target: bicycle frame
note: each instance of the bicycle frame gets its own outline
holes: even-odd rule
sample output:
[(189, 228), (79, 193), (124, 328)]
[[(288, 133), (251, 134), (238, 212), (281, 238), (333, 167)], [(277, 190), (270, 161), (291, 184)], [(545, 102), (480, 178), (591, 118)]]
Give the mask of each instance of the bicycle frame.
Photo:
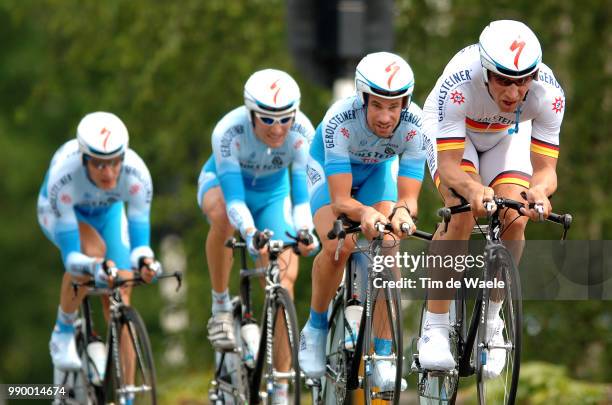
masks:
[[(93, 384), (88, 377), (85, 384), (95, 387), (98, 401), (103, 400), (105, 395), (101, 391), (111, 386), (111, 376), (114, 372), (115, 380), (122, 381), (124, 377), (121, 362), (120, 334), (122, 333), (120, 326), (124, 310), (127, 307), (131, 312), (141, 323), (141, 331), (144, 326), (136, 311), (124, 303), (121, 296), (120, 287), (124, 285), (136, 285), (144, 283), (143, 279), (138, 275), (130, 279), (115, 278), (113, 287), (97, 288), (93, 280), (81, 283), (72, 283), (75, 291), (81, 287), (91, 287), (87, 294), (83, 299), (81, 306), (81, 332), (83, 336), (83, 351), (87, 353), (88, 344), (98, 339), (94, 333), (89, 296), (100, 295), (105, 295), (109, 297), (109, 323), (107, 333), (107, 338), (105, 342), (107, 347), (105, 376), (101, 384)], [(147, 391), (153, 388), (148, 386), (132, 387), (126, 389), (118, 388), (114, 391), (124, 398), (127, 395)], [(179, 290), (182, 280), (182, 273), (162, 274), (158, 279), (173, 277), (177, 279)], [(87, 375), (91, 359), (86, 353), (83, 369)], [(150, 347), (147, 346), (146, 353), (150, 356)], [(142, 355), (137, 349), (135, 355)], [(154, 385), (154, 367), (152, 367)], [(114, 369), (110, 369), (112, 361)], [(146, 337), (146, 328), (144, 332)], [(148, 346), (148, 337), (146, 341)]]
[[(451, 378), (467, 377), (478, 373), (478, 392), (479, 400), (486, 396), (484, 378), (481, 374), (481, 369), (487, 361), (489, 349), (504, 349), (513, 353), (507, 358), (512, 360), (510, 368), (512, 375), (508, 392), (508, 403), (514, 403), (520, 368), (521, 328), (522, 310), (519, 275), (512, 255), (501, 239), (504, 230), (500, 214), (502, 209), (513, 210), (522, 216), (521, 209), (526, 207), (520, 202), (495, 196), (489, 204), (491, 208), (498, 207), (488, 218), (488, 224), (483, 226), (477, 225), (473, 228), (484, 235), (486, 240), (484, 251), (485, 260), (484, 277), (486, 282), (500, 272), (506, 283), (510, 282), (511, 289), (506, 291), (512, 296), (504, 296), (502, 300), (515, 301), (517, 306), (507, 303), (511, 321), (508, 325), (513, 326), (509, 335), (511, 340), (501, 345), (491, 346), (486, 342), (487, 314), (491, 292), (496, 288), (479, 288), (471, 315), (467, 332), (465, 328), (466, 316), (465, 293), (466, 287), (463, 283), (455, 299), (460, 304), (455, 306), (455, 323), (451, 325), (451, 337), (455, 339), (456, 347), (457, 369), (441, 372), (422, 369), (416, 356), (412, 369), (422, 375), (418, 382), (419, 388), (419, 395), (423, 394), (430, 372), (433, 378), (447, 376)], [(437, 213), (443, 219), (446, 230), (452, 214), (471, 211), (471, 207), (464, 199), (457, 195), (462, 201), (459, 206), (441, 208)], [(570, 214), (560, 215), (552, 213), (547, 217), (548, 221), (563, 225), (564, 229), (562, 239), (564, 239), (573, 219)], [(436, 400), (445, 400), (453, 402), (455, 398), (445, 398), (427, 397)], [(456, 395), (457, 385), (450, 385), (455, 389), (448, 394)], [(474, 346), (478, 338), (478, 347)], [(461, 310), (461, 315), (456, 313)]]
[[(265, 284), (264, 289), (265, 293), (263, 315), (262, 324), (260, 330), (266, 333), (260, 337), (260, 344), (254, 368), (242, 367), (242, 348), (239, 343), (233, 353), (239, 357), (239, 373), (246, 372), (247, 382), (247, 387), (238, 386), (219, 380), (227, 353), (221, 353), (220, 361), (216, 370), (211, 391), (221, 390), (244, 404), (247, 399), (244, 395), (248, 392), (248, 398), (259, 398), (259, 390), (261, 379), (265, 377), (271, 382), (277, 379), (294, 377), (293, 372), (275, 372), (272, 376), (262, 375), (263, 364), (272, 365), (272, 346), (274, 339), (273, 311), (276, 292), (279, 288), (283, 288), (280, 283), (280, 269), (278, 265), (278, 258), (283, 251), (289, 248), (295, 248), (296, 244), (273, 240), (268, 240), (268, 264), (262, 268), (249, 269), (247, 261), (247, 249), (246, 242), (241, 238), (229, 238), (224, 246), (240, 251), (240, 289), (239, 298), (234, 309), (234, 315), (240, 326), (256, 321), (253, 313), (251, 291), (251, 278), (263, 276)], [(242, 381), (241, 375), (237, 378)]]
[[(360, 241), (347, 261), (343, 283), (339, 288), (332, 303), (332, 309), (329, 324), (335, 324), (334, 331), (328, 331), (328, 345), (339, 329), (343, 340), (345, 329), (351, 330), (344, 317), (344, 310), (347, 305), (357, 304), (364, 307), (362, 313), (354, 349), (347, 349), (343, 344), (331, 343), (333, 350), (326, 354), (328, 363), (325, 378), (326, 385), (331, 384), (336, 387), (336, 401), (344, 401), (339, 395), (344, 395), (362, 387), (372, 400), (378, 399), (398, 401), (402, 377), (402, 360), (401, 311), (398, 297), (393, 295), (393, 291), (385, 287), (382, 291), (374, 290), (374, 280), (384, 274), (373, 271), (374, 262), (372, 258), (381, 254), (384, 242), (383, 235), (384, 231), (392, 231), (391, 225), (378, 224), (380, 235), (367, 244), (367, 249), (359, 248)], [(372, 331), (374, 324), (374, 307), (379, 293), (384, 295), (392, 342), (395, 347), (395, 352), (385, 356), (370, 352)], [(397, 375), (395, 389), (391, 391), (377, 392), (370, 392), (370, 380), (359, 377), (362, 360), (364, 373), (369, 376), (375, 362), (385, 360), (395, 362)], [(360, 232), (360, 224), (349, 220), (341, 215), (328, 235), (329, 239), (339, 238), (337, 250), (339, 251), (347, 234)], [(306, 382), (312, 389), (314, 401), (319, 402), (322, 383), (317, 379), (310, 379)], [(363, 289), (365, 293), (361, 302), (355, 299), (356, 278), (362, 278), (361, 282), (366, 283)], [(418, 231), (415, 236), (428, 239), (428, 234)], [(355, 253), (362, 253), (364, 256), (356, 256)], [(339, 311), (343, 312), (337, 321)], [(363, 260), (358, 257), (368, 258)], [(356, 264), (359, 260), (363, 263)]]

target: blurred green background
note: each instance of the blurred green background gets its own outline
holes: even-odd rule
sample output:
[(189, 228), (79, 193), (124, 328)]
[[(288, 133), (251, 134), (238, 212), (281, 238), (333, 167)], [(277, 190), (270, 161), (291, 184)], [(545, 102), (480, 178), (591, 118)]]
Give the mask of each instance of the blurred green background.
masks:
[[(290, 55), (287, 37), (286, 3), (280, 0), (198, 0), (166, 1), (0, 0), (0, 218), (0, 256), (4, 268), (0, 273), (0, 383), (48, 383), (53, 378), (47, 344), (56, 313), (62, 268), (59, 252), (43, 235), (36, 221), (36, 196), (52, 154), (61, 144), (75, 136), (76, 124), (85, 113), (97, 110), (113, 111), (128, 125), (131, 147), (145, 160), (153, 176), (155, 191), (152, 215), (152, 238), (156, 251), (162, 238), (174, 234), (181, 237), (187, 260), (186, 300), (181, 304), (188, 314), (188, 328), (170, 338), (162, 332), (159, 313), (165, 305), (156, 286), (135, 291), (135, 304), (145, 317), (156, 352), (159, 380), (175, 382), (161, 387), (168, 392), (191, 391), (205, 400), (205, 376), (211, 374), (212, 353), (203, 330), (210, 311), (210, 289), (203, 251), (207, 225), (196, 204), (196, 181), (201, 167), (211, 152), (211, 129), (226, 112), (242, 103), (242, 86), (252, 72), (268, 66), (286, 70), (296, 78), (302, 90), (302, 109), (316, 126), (330, 104), (332, 93), (303, 77)], [(570, 236), (574, 239), (612, 239), (611, 179), (612, 165), (611, 116), (612, 108), (612, 8), (607, 0), (488, 1), (484, 0), (397, 0), (394, 14), (395, 50), (410, 62), (416, 77), (414, 101), (421, 105), (447, 62), (461, 48), (476, 41), (481, 30), (490, 20), (508, 18), (525, 21), (537, 34), (543, 46), (544, 62), (551, 67), (566, 93), (567, 107), (561, 133), (561, 151), (558, 168), (559, 188), (553, 202), (556, 212), (572, 212), (575, 220)], [(528, 302), (524, 311), (538, 326), (527, 331), (523, 360), (545, 362), (541, 373), (557, 375), (576, 385), (612, 382), (612, 301), (593, 300), (570, 302)], [(440, 200), (427, 176), (420, 201), (420, 227), (432, 230)], [(305, 321), (310, 294), (309, 260), (303, 262), (296, 293), (296, 305), (301, 323)], [(554, 239), (560, 230), (549, 225), (528, 228), (528, 238)], [(164, 352), (182, 346), (186, 355), (183, 362), (173, 366)], [(592, 403), (604, 403), (612, 397), (610, 385), (600, 385)], [(567, 398), (563, 390), (556, 389), (549, 399)], [(535, 393), (522, 396), (537, 404)]]

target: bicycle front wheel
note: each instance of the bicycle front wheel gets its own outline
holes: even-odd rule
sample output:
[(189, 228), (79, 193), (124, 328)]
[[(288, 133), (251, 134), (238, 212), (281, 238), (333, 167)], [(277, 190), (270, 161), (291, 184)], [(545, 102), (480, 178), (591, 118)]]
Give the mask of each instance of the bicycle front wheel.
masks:
[[(386, 269), (377, 276), (381, 279), (383, 288), (375, 288), (374, 278), (370, 279), (371, 302), (371, 310), (366, 318), (362, 353), (364, 361), (363, 392), (365, 404), (369, 404), (378, 399), (390, 402), (395, 405), (399, 404), (402, 382), (403, 352), (403, 344), (402, 321), (399, 289), (389, 287), (383, 282), (395, 280), (390, 270)], [(395, 367), (392, 384), (386, 387), (381, 387), (377, 385), (376, 375), (384, 376), (378, 382), (390, 377), (387, 373)]]
[[(111, 329), (109, 342), (112, 354), (107, 365), (106, 380), (107, 399), (119, 404), (127, 403), (156, 405), (156, 376), (151, 346), (145, 325), (137, 311), (133, 307), (126, 306), (121, 308), (119, 318)], [(118, 342), (119, 353), (114, 353), (113, 346)]]
[(286, 399), (283, 403), (300, 404), (301, 378), (298, 360), (298, 348), (299, 340), (296, 311), (292, 300), (285, 288), (279, 287), (272, 293), (273, 297), (265, 307), (265, 311), (260, 344), (252, 382), (251, 403), (257, 403), (262, 401), (268, 405)]
[[(520, 368), (521, 345), (522, 305), (520, 282), (518, 272), (510, 253), (503, 245), (496, 245), (490, 248), (487, 272), (487, 279), (498, 282), (498, 288), (485, 290), (482, 308), (485, 322), (479, 325), (476, 353), (477, 386), (479, 404), (515, 404)], [(502, 305), (499, 315), (500, 320), (493, 324), (498, 331), (503, 326), (501, 333), (495, 334), (493, 330), (486, 331), (491, 324), (488, 311), (489, 303), (502, 301)]]

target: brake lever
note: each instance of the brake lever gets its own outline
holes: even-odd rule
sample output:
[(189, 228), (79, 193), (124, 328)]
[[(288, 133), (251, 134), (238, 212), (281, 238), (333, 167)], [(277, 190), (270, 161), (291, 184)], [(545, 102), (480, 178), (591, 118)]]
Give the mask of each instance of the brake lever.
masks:
[(495, 206), (496, 205), (494, 201), (485, 201), (484, 203), (484, 207), (487, 213), (487, 217), (489, 217), (493, 214), (493, 210)]
[(182, 272), (177, 271), (174, 274), (177, 281), (177, 287), (175, 291), (176, 292), (178, 292), (182, 286), (182, 281), (183, 277)]
[(437, 215), (443, 220), (444, 226), (444, 233), (446, 233), (448, 229), (448, 225), (450, 221), (451, 217), (451, 210), (447, 207), (443, 207), (439, 209), (438, 208)]
[(337, 261), (339, 260), (339, 254), (344, 244), (345, 237), (343, 236), (338, 238), (338, 242), (334, 257), (334, 260)]

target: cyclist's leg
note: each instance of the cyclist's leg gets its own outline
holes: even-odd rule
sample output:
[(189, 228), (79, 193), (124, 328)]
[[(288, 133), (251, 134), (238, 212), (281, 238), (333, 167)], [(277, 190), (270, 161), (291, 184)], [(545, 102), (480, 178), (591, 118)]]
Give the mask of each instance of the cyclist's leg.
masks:
[[(396, 158), (379, 165), (373, 170), (369, 174), (358, 190), (355, 194), (355, 198), (365, 205), (371, 206), (388, 218), (389, 217), (397, 200), (397, 183), (398, 159)], [(373, 322), (373, 326), (375, 342), (378, 346), (376, 352), (379, 354), (390, 354), (385, 352), (391, 349), (391, 327), (388, 323), (386, 303), (383, 295), (380, 294), (376, 303)], [(394, 255), (399, 249), (399, 242), (395, 243), (393, 235), (385, 235), (385, 239), (382, 252), (383, 255)], [(394, 266), (391, 270), (396, 280), (399, 276), (399, 269)]]
[[(338, 216), (333, 212), (327, 183), (323, 168), (319, 162), (311, 158), (308, 163), (309, 174), (308, 179), (308, 185), (310, 197), (310, 202), (314, 225), (322, 245), (320, 252), (316, 256), (313, 263), (312, 277), (311, 314), (323, 322), (316, 322), (311, 315), (310, 320), (326, 330), (326, 315), (329, 304), (335, 293), (341, 281), (345, 264), (354, 247), (353, 239), (347, 236), (336, 260), (336, 250), (338, 243), (337, 239), (329, 240), (327, 236)], [(322, 318), (320, 314), (326, 314)]]
[(345, 264), (354, 247), (353, 238), (347, 237), (342, 248), (335, 258), (338, 241), (328, 239), (327, 235), (338, 215), (333, 212), (325, 175), (322, 167), (318, 161), (310, 159), (308, 165), (309, 174), (308, 179), (310, 202), (314, 225), (322, 245), (321, 249), (314, 259), (312, 269), (312, 283), (310, 307), (310, 316), (300, 335), (300, 346), (299, 357), (300, 365), (305, 374), (312, 377), (319, 377), (325, 372), (325, 341), (328, 325), (327, 312), (329, 304), (338, 288), (341, 281)]
[[(530, 156), (530, 147), (531, 121), (520, 122), (518, 133), (505, 137), (493, 148), (482, 154), (481, 159), (481, 171), (483, 184), (487, 184), (494, 189), (496, 195), (520, 201), (524, 201), (520, 194), (529, 188), (532, 172)], [(503, 225), (502, 239), (509, 241), (520, 241), (516, 243), (509, 243), (508, 247), (517, 263), (520, 259), (522, 252), (524, 237), (524, 231), (528, 220), (527, 216), (519, 216), (514, 210), (507, 210), (499, 215)]]
[(234, 234), (234, 230), (230, 223), (226, 213), (225, 200), (214, 169), (214, 162), (211, 157), (204, 166), (198, 180), (198, 202), (210, 225), (206, 240), (206, 259), (212, 287), (212, 316), (208, 322), (208, 338), (215, 347), (221, 350), (232, 349), (236, 344), (236, 337), (234, 332), (233, 319), (231, 312), (231, 300), (228, 288), (233, 258), (231, 250), (224, 247), (225, 241)]
[[(57, 316), (50, 342), (50, 346), (53, 362), (64, 368), (75, 369), (80, 367), (80, 360), (76, 351), (76, 346), (74, 340), (74, 323), (77, 317), (79, 305), (88, 291), (84, 288), (78, 289), (76, 296), (72, 286), (72, 281), (85, 281), (87, 277), (76, 277), (67, 272), (63, 272)], [(51, 242), (58, 246), (54, 238), (55, 232), (56, 219), (45, 193), (40, 193), (38, 201), (38, 219), (43, 232)], [(94, 230), (83, 222), (79, 222), (79, 233), (81, 241), (81, 249), (83, 253), (92, 256), (103, 257), (105, 246)]]
[[(366, 205), (371, 206), (384, 215), (389, 217), (397, 200), (398, 192), (397, 185), (398, 159), (393, 159), (381, 165), (377, 165), (375, 169), (370, 172), (355, 194), (356, 199)], [(395, 303), (387, 302), (383, 288), (378, 292), (374, 308), (372, 330), (373, 346), (365, 349), (368, 351), (372, 350), (379, 355), (390, 355), (394, 352), (402, 351), (400, 347), (394, 347), (393, 327), (392, 323), (398, 326), (400, 322), (396, 319), (390, 319), (388, 305), (395, 305)], [(396, 362), (377, 360), (373, 366), (373, 384), (385, 391), (391, 391), (395, 388), (396, 374)], [(399, 251), (399, 242), (391, 235), (385, 235), (381, 254), (393, 256)], [(401, 277), (399, 269), (393, 265), (390, 269), (390, 276), (397, 280)], [(402, 379), (402, 385), (401, 389), (405, 389), (405, 383)]]
[[(275, 239), (279, 239), (290, 242), (285, 233), (295, 234), (292, 222), (291, 211), (292, 207), (290, 198), (288, 194), (283, 195), (279, 194), (271, 200), (266, 201), (266, 205), (255, 212), (254, 221), (257, 229), (268, 229), (272, 231)], [(292, 360), (287, 332), (288, 326), (283, 311), (278, 314), (274, 334), (275, 342), (280, 342), (280, 344), (275, 343), (273, 356), (275, 368), (280, 371), (287, 371), (290, 369)], [(284, 251), (280, 256), (278, 260), (280, 283), (288, 292), (291, 298), (293, 299), (294, 284), (297, 277), (298, 269), (298, 258), (290, 248)], [(257, 260), (257, 266), (265, 266), (269, 263), (266, 257)], [(282, 383), (285, 381), (278, 381)]]
[[(210, 225), (206, 240), (206, 258), (213, 291), (218, 294), (223, 294), (227, 292), (232, 264), (233, 260), (232, 251), (224, 247), (224, 242), (234, 234), (234, 229), (228, 219), (226, 211), (225, 201), (220, 187), (216, 186), (208, 190), (204, 195), (202, 202), (202, 211), (206, 216)], [(229, 310), (229, 300), (222, 303), (224, 309)], [(215, 301), (212, 306), (215, 307)]]
[[(123, 202), (117, 202), (109, 207), (107, 211), (99, 216), (92, 223), (98, 230), (106, 245), (106, 252), (105, 259), (112, 260), (119, 271), (118, 274), (120, 278), (129, 278), (133, 277), (130, 260), (130, 249), (127, 219)], [(121, 357), (126, 384), (133, 384), (134, 380), (135, 362), (135, 353), (129, 335), (129, 330), (125, 326), (121, 332)], [(132, 288), (129, 286), (120, 290), (122, 300), (126, 305), (130, 305)], [(109, 309), (107, 305), (108, 301), (104, 300), (104, 311), (108, 314)]]
[[(449, 343), (449, 331), (450, 323), (449, 312), (451, 292), (444, 288), (429, 288), (427, 292), (427, 309), (424, 314), (423, 327), (418, 346), (420, 363), (423, 368), (430, 369), (451, 369), (454, 365)], [(475, 222), (471, 213), (467, 212), (452, 216), (446, 231), (441, 224), (436, 231), (428, 252), (428, 257), (443, 257), (447, 255), (463, 255), (467, 253), (469, 239)], [(449, 207), (460, 204), (460, 200), (452, 194), (449, 188), (440, 181), (437, 169), (437, 153), (430, 153), (428, 163), (429, 169), (435, 184), (444, 202), (445, 207)], [(465, 139), (465, 148), (461, 168), (475, 180), (480, 182), (479, 169), (479, 157), (474, 146), (469, 138)], [(427, 276), (434, 282), (440, 282), (444, 285), (453, 272), (453, 269), (438, 268), (435, 259), (432, 266), (427, 266), (428, 271)]]
[(210, 225), (206, 240), (206, 258), (212, 287), (213, 301), (213, 313), (220, 311), (226, 312), (231, 310), (228, 290), (230, 273), (233, 259), (232, 250), (224, 248), (225, 241), (234, 234), (234, 229), (231, 225), (227, 216), (224, 197), (214, 170), (214, 162), (211, 157), (203, 167), (198, 182), (198, 202)]
[[(520, 124), (518, 133), (504, 138), (492, 149), (482, 154), (481, 163), (483, 182), (493, 188), (496, 195), (519, 201), (524, 201), (520, 193), (527, 190), (531, 179), (532, 169), (530, 158), (530, 144), (531, 122), (527, 121)], [(528, 221), (528, 217), (519, 215), (515, 211), (507, 209), (499, 215), (503, 225), (501, 237), (517, 265), (520, 260), (524, 245), (524, 231)], [(500, 316), (505, 293), (505, 289), (492, 289), (488, 305), (486, 339), (491, 340), (493, 345), (500, 345), (504, 343), (503, 333), (504, 323)], [(488, 377), (495, 377), (501, 372), (505, 364), (506, 352), (502, 349), (491, 349), (485, 367), (485, 372)], [(501, 274), (494, 274), (492, 277), (501, 278)]]

